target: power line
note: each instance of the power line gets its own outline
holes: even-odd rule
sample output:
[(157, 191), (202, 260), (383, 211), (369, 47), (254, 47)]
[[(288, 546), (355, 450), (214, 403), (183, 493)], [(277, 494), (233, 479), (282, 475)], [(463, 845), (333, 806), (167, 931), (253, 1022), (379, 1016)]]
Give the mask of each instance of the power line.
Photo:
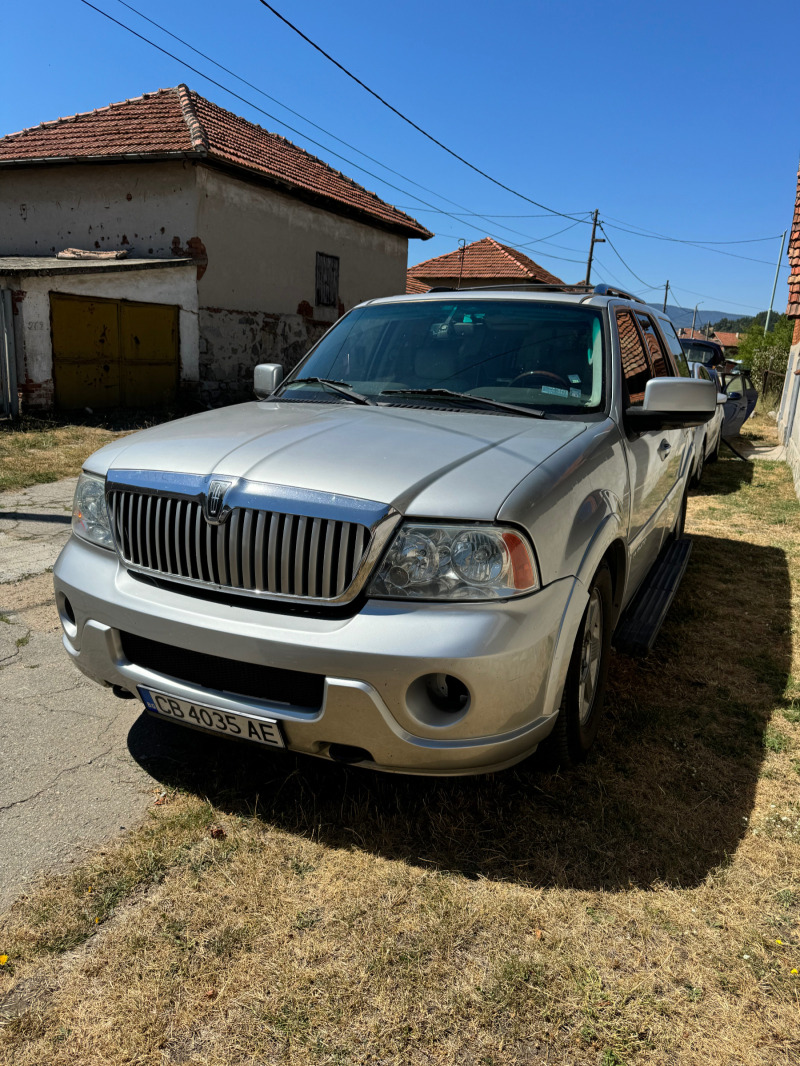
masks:
[[(398, 192), (411, 196), (429, 208), (447, 216), (460, 224), (467, 225), (481, 233), (493, 236), (489, 231), (463, 219), (459, 218), (440, 208), (436, 208), (428, 202), (423, 200), (408, 190), (397, 186), (352, 160), (344, 156), (299, 130), (228, 87), (138, 32), (132, 28), (96, 6), (87, 0), (79, 0), (86, 6), (170, 58), (253, 109), (324, 151), (332, 155)], [(510, 231), (525, 237), (531, 236), (518, 231)], [(501, 228), (509, 229), (501, 225)]]
[(691, 290), (685, 290), (681, 287), (677, 290), (692, 295), (703, 297), (705, 299), (712, 300), (720, 304), (726, 304), (731, 307), (738, 308), (746, 308), (758, 310), (764, 310), (756, 305), (743, 304), (730, 301), (726, 298), (713, 296), (703, 293), (695, 292)]
[(717, 241), (698, 239), (693, 240), (670, 237), (623, 220), (617, 219), (612, 216), (606, 215), (606, 219), (624, 226), (630, 227), (634, 230), (641, 230), (643, 235), (652, 236), (664, 240), (680, 243), (709, 245), (728, 244), (741, 244), (765, 242), (778, 239), (781, 234), (759, 238), (746, 239), (730, 241)]
[(619, 260), (632, 276), (644, 286), (653, 290), (659, 288), (659, 286), (652, 286), (635, 272), (622, 257), (606, 232), (601, 222), (599, 227), (604, 234), (610, 246)]
[(507, 192), (550, 213), (574, 220), (573, 216), (549, 207), (521, 193), (497, 179), (463, 157), (424, 129), (372, 89), (286, 18), (265, 0), (259, 0), (259, 2), (312, 47), (368, 93), (414, 129), (464, 165)]
[[(652, 239), (687, 245), (702, 250), (740, 259), (768, 265), (772, 265), (771, 261), (731, 252), (699, 242), (673, 238), (652, 233), (643, 233), (607, 222), (609, 227), (619, 231), (647, 239)], [(713, 242), (717, 243), (741, 243), (739, 242)]]
[[(441, 199), (450, 204), (457, 207), (465, 206), (423, 185), (412, 178), (394, 169), (363, 150), (336, 135), (326, 128), (321, 126), (306, 116), (287, 105), (258, 86), (239, 75), (234, 71), (217, 61), (139, 10), (124, 0), (116, 0), (123, 6), (171, 38), (245, 85), (322, 133), (374, 163), (383, 169), (422, 190)], [(476, 212), (469, 211), (464, 207), (464, 216), (479, 218), (491, 224), (493, 217), (527, 217), (525, 216), (489, 216)], [(528, 237), (529, 235), (500, 223), (496, 223), (500, 228), (518, 236)], [(460, 219), (461, 213), (449, 213), (440, 208), (430, 207), (423, 210), (448, 215), (453, 219), (456, 214)], [(358, 165), (342, 156), (336, 156), (359, 168)], [(552, 217), (550, 213), (529, 217)], [(409, 210), (419, 211), (419, 207), (413, 206)], [(369, 171), (363, 170), (363, 172), (375, 177)], [(154, 44), (149, 39), (141, 38), (149, 43)], [(274, 116), (274, 121), (281, 122), (278, 118)], [(293, 129), (284, 123), (288, 129)], [(292, 130), (302, 136), (299, 132)], [(123, 27), (130, 30), (130, 27)], [(318, 142), (312, 141), (316, 145)], [(377, 180), (382, 180), (378, 176)], [(270, 114), (268, 117), (273, 118)]]

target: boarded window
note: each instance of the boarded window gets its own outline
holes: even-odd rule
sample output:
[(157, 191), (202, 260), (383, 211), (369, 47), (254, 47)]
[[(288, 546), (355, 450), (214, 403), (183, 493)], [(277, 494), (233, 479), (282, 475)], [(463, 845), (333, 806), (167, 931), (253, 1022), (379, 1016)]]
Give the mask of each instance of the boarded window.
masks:
[(317, 252), (316, 257), (316, 305), (323, 307), (334, 307), (338, 306), (339, 282), (339, 257)]
[(632, 314), (627, 311), (617, 311), (617, 324), (620, 344), (622, 368), (630, 404), (637, 407), (643, 403), (646, 384), (652, 375), (648, 359)]

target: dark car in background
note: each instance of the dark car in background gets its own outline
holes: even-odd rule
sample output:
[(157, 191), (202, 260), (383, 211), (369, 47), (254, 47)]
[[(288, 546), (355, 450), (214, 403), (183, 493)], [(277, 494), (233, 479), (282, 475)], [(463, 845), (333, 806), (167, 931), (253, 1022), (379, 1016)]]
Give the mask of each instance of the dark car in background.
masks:
[(707, 367), (722, 367), (727, 361), (721, 345), (714, 341), (697, 339), (682, 339), (681, 343), (688, 362), (701, 364)]

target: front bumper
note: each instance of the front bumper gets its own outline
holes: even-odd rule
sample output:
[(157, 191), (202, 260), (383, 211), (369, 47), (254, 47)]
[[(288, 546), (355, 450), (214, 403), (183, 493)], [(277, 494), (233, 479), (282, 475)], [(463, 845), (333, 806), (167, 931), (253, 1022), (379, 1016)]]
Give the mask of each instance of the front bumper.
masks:
[[(115, 554), (71, 538), (53, 570), (57, 601), (64, 628), (64, 646), (80, 670), (99, 683), (118, 685), (136, 694), (140, 684), (219, 710), (279, 719), (290, 750), (329, 758), (332, 744), (364, 749), (372, 758), (359, 763), (386, 771), (440, 775), (488, 772), (510, 766), (529, 755), (553, 728), (577, 624), (586, 602), (585, 589), (575, 578), (558, 581), (530, 596), (505, 603), (441, 604), (370, 601), (353, 617), (332, 619), (272, 613), (261, 608), (217, 603), (144, 582), (127, 573)], [(321, 706), (311, 709), (210, 689), (148, 669), (124, 656), (122, 632), (209, 656), (325, 675)], [(420, 677), (442, 673), (459, 679), (470, 691), (466, 709), (455, 713), (439, 710), (426, 695)], [(68, 599), (73, 619), (63, 609)]]

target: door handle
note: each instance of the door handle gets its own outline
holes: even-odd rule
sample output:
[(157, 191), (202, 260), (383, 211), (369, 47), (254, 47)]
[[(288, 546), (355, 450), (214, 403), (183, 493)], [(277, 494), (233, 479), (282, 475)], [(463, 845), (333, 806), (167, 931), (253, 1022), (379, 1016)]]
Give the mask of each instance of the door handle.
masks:
[(658, 453), (662, 460), (666, 459), (669, 454), (671, 450), (671, 445), (666, 439), (662, 439), (658, 447)]

